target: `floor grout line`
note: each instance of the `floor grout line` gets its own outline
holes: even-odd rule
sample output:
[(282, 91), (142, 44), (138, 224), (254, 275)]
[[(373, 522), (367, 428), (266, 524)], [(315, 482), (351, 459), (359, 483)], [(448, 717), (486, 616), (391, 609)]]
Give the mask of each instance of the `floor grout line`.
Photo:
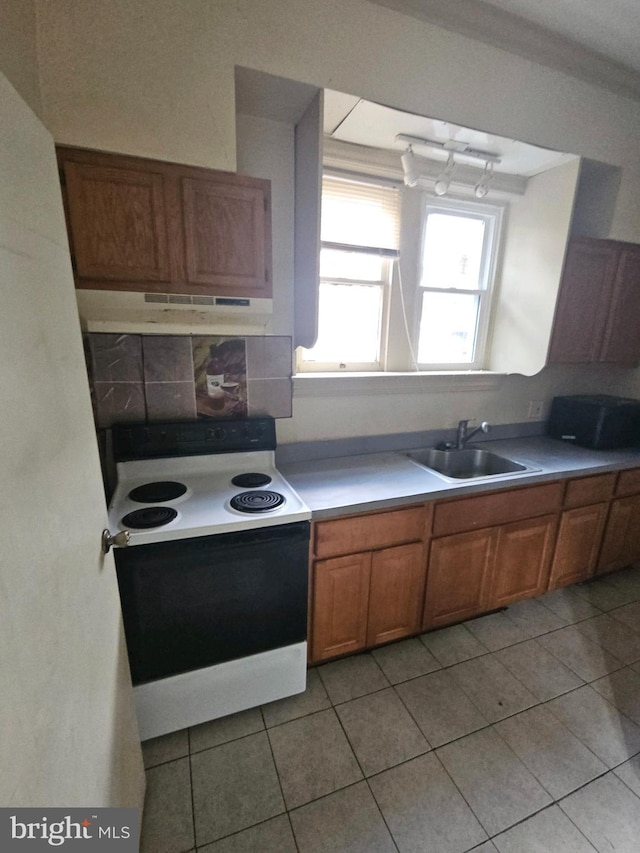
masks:
[(189, 728), (187, 728), (187, 743), (189, 767), (189, 776), (191, 800), (193, 837), (194, 848), (197, 848), (196, 825), (196, 817), (195, 800), (193, 780), (192, 758), (191, 751), (191, 732)]

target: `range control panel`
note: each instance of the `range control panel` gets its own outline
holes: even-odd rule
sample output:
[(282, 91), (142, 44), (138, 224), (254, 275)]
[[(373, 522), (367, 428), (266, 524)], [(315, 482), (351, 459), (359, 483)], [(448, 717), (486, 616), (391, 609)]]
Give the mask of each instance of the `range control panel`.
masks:
[(148, 424), (122, 424), (113, 426), (113, 449), (115, 461), (121, 462), (134, 460), (262, 450), (276, 450), (275, 420), (268, 417), (251, 418), (218, 420), (206, 420), (191, 422), (160, 422)]

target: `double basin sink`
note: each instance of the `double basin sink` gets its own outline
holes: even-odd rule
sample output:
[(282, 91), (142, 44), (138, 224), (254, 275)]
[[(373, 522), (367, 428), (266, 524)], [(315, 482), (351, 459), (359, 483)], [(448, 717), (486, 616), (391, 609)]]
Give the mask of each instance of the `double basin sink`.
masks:
[(535, 471), (539, 470), (534, 467), (480, 448), (442, 449), (432, 448), (410, 452), (406, 455), (414, 462), (450, 481), (499, 477)]

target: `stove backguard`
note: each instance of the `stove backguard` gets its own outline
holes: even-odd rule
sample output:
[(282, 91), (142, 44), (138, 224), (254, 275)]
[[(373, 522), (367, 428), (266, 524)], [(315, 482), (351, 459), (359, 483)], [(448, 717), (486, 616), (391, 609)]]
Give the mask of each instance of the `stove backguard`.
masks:
[(215, 421), (204, 420), (189, 422), (164, 422), (145, 424), (120, 424), (113, 427), (113, 449), (115, 461), (120, 462), (136, 460), (239, 452), (251, 450), (276, 450), (275, 420), (267, 417)]

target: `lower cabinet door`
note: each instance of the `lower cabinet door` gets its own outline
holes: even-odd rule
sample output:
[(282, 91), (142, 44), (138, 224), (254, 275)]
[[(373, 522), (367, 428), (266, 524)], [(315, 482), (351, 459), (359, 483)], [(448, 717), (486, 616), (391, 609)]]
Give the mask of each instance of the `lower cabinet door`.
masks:
[(367, 635), (367, 619), (372, 555), (368, 552), (319, 561), (314, 565), (314, 585), (312, 635), (312, 660), (316, 661), (357, 651), (365, 647)]
[(426, 586), (423, 628), (428, 629), (454, 623), (471, 617), (485, 610), (489, 592), (496, 540), (496, 529), (485, 529), (449, 536), (433, 540), (430, 551)]
[(617, 499), (612, 502), (606, 526), (603, 543), (596, 570), (596, 574), (601, 574), (622, 568), (640, 559), (640, 496), (629, 497)]
[(367, 645), (372, 646), (387, 642), (419, 632), (421, 625), (426, 570), (424, 548), (420, 542), (381, 550), (372, 555), (367, 638)]
[(502, 607), (521, 599), (538, 595), (546, 590), (557, 526), (556, 514), (501, 526), (497, 531), (497, 541), (493, 575), (488, 604), (488, 610)]
[(592, 575), (597, 561), (608, 505), (603, 503), (569, 510), (562, 513), (555, 552), (550, 575), (549, 589), (554, 589), (587, 579)]

